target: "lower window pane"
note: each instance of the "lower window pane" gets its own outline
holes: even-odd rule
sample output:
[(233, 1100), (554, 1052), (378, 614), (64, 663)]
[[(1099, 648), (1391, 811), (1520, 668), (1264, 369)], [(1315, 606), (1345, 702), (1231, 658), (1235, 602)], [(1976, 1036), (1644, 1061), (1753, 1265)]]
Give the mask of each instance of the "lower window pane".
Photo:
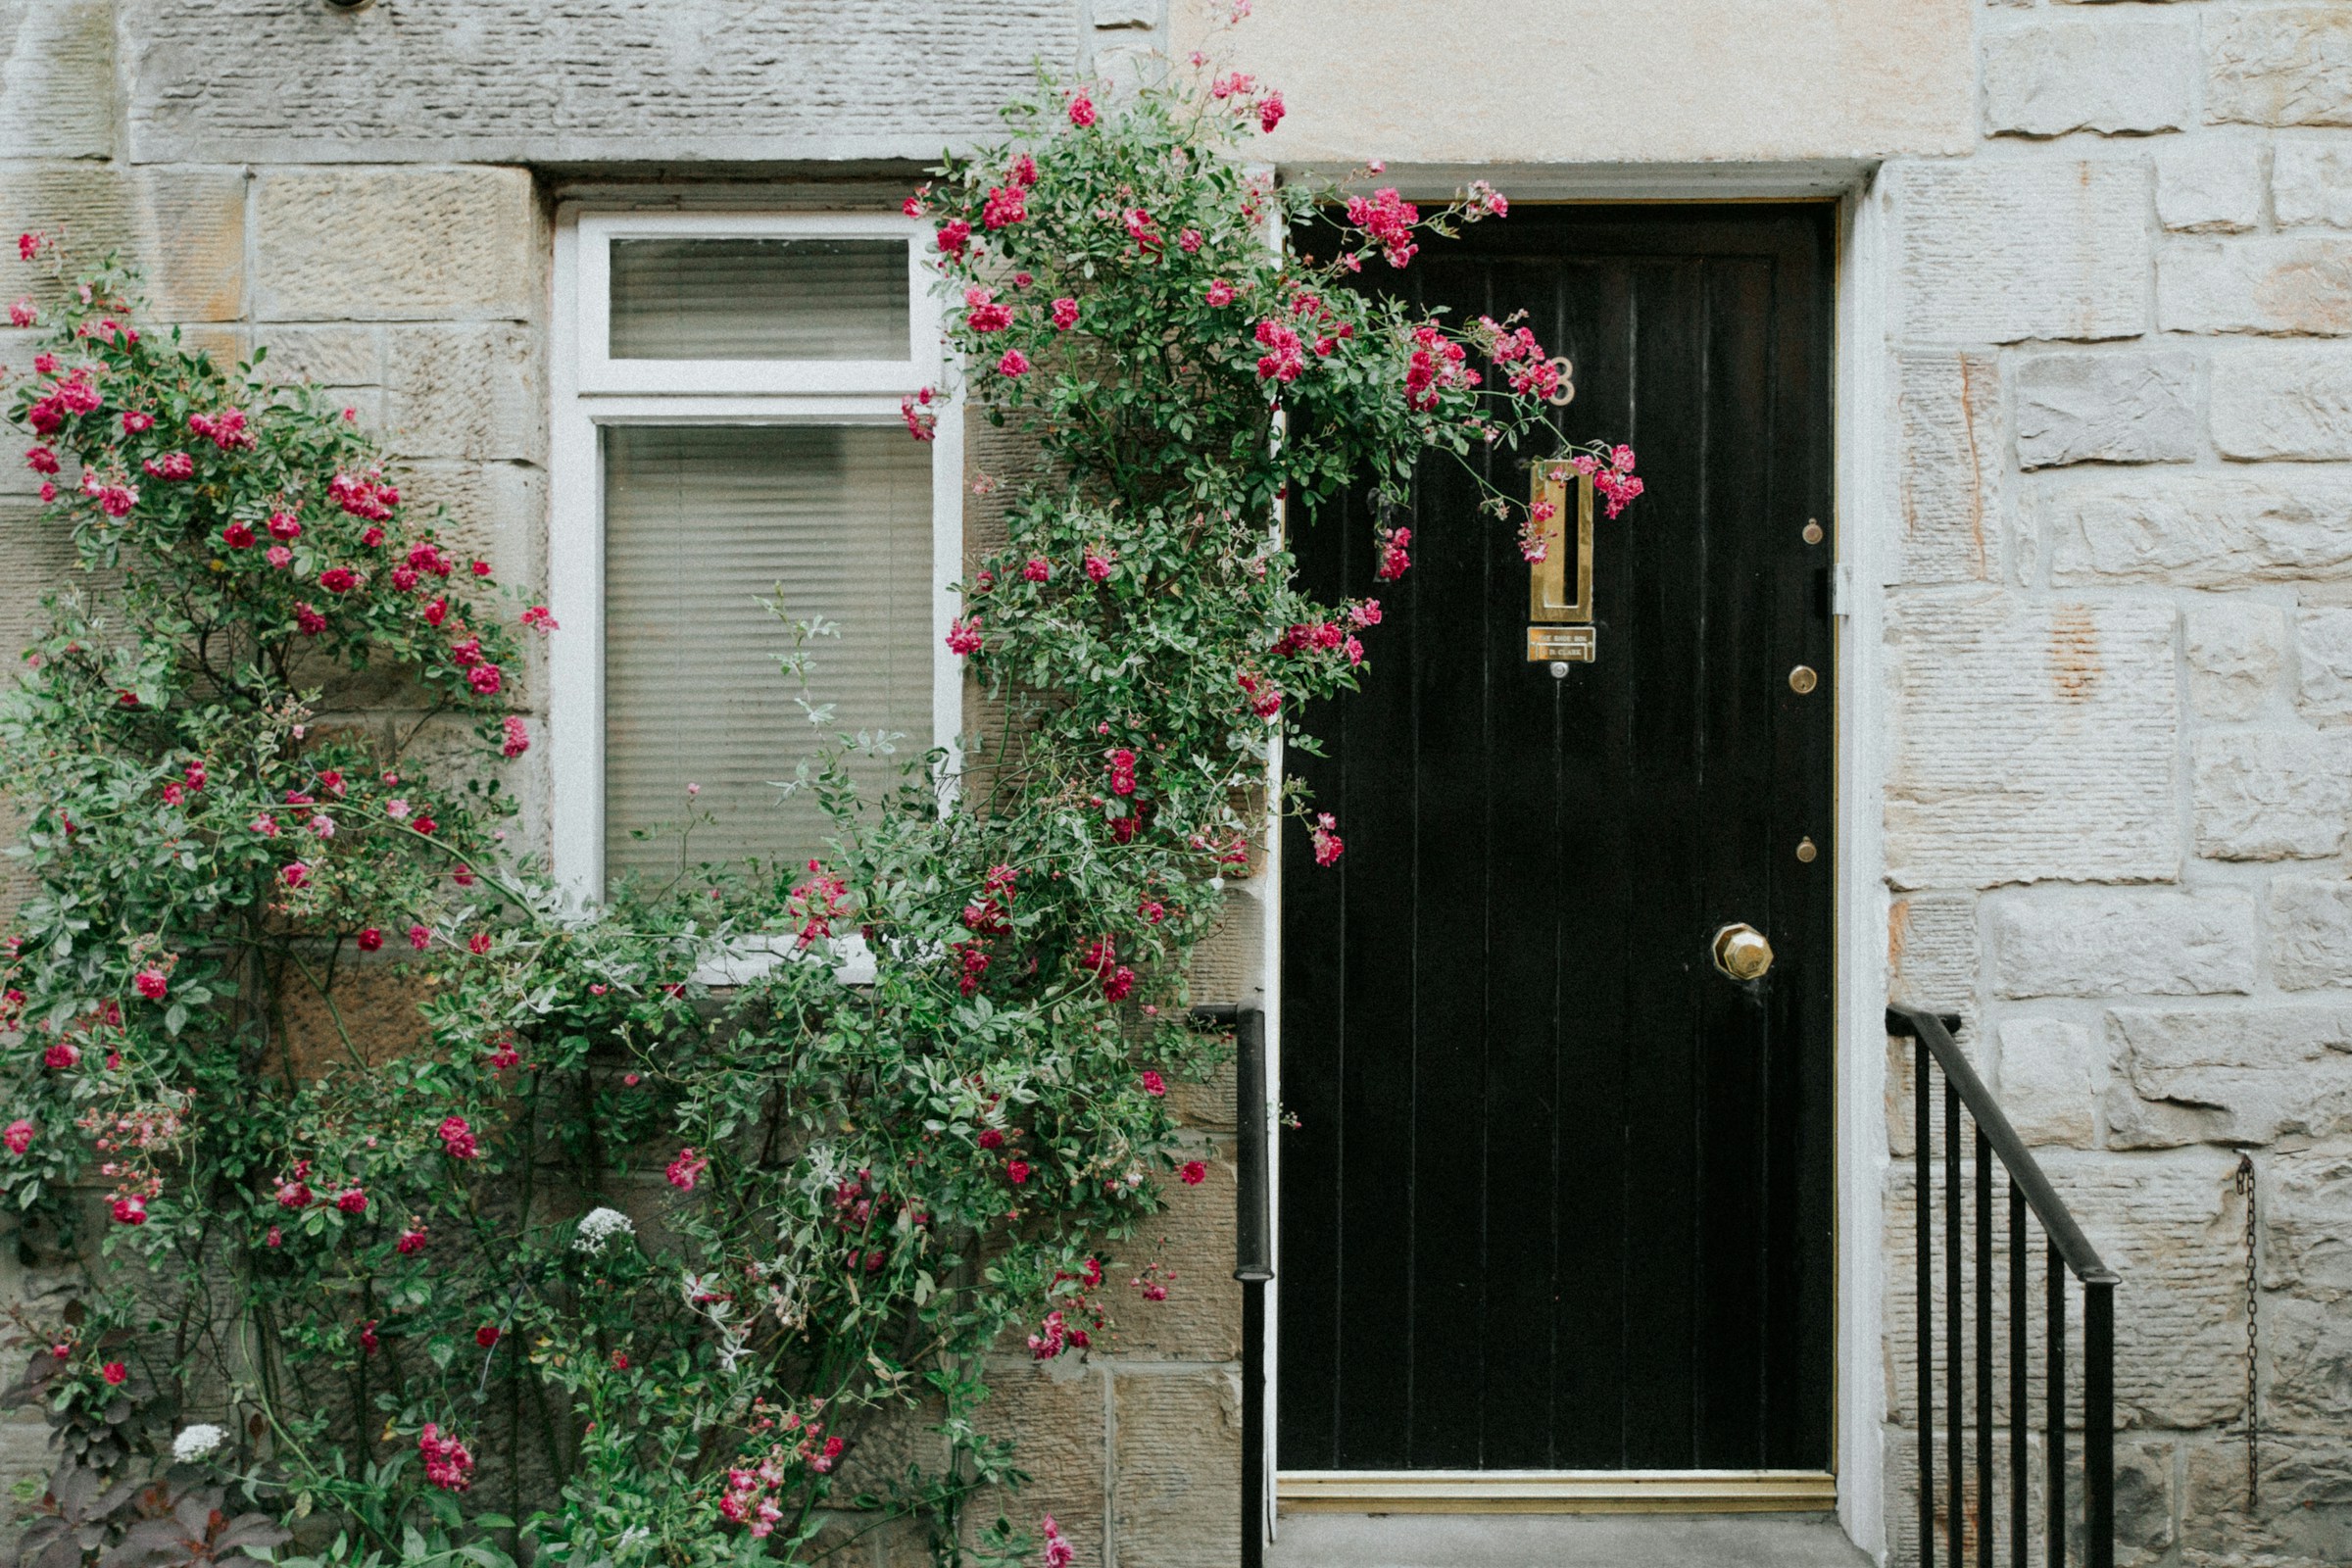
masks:
[[(697, 827), (684, 856), (690, 861), (817, 856), (829, 829), (808, 792), (781, 795), (798, 762), (844, 731), (901, 731), (900, 758), (919, 757), (931, 742), (931, 450), (890, 427), (733, 426), (606, 429), (606, 857), (608, 877), (634, 870), (658, 881), (682, 863), (676, 833), (642, 841), (630, 832), (711, 812), (716, 824)], [(776, 663), (792, 636), (758, 601), (778, 598), (792, 618), (837, 622), (840, 636), (812, 641), (811, 700), (835, 705), (830, 722), (812, 727), (794, 701), (798, 688)], [(854, 771), (870, 787), (895, 783), (893, 763), (854, 760)]]

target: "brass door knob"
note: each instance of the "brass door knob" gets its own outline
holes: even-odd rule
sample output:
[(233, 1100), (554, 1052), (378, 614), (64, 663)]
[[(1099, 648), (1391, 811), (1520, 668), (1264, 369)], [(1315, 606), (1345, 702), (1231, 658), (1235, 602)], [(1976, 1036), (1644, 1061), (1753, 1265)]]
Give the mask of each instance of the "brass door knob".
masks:
[(1767, 973), (1774, 959), (1773, 950), (1763, 935), (1745, 923), (1733, 923), (1720, 929), (1713, 940), (1712, 955), (1715, 965), (1724, 975), (1736, 981), (1747, 982), (1759, 979)]

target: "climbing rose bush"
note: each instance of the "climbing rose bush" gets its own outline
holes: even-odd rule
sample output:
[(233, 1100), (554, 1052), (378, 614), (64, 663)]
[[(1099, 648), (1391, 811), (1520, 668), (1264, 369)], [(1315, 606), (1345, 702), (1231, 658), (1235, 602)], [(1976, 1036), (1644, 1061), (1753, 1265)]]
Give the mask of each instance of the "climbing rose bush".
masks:
[[(67, 1306), (22, 1318), (30, 1359), (16, 1394), (50, 1410), (62, 1456), (31, 1539), (47, 1564), (134, 1549), (143, 1511), (207, 1519), (212, 1559), (711, 1564), (803, 1559), (891, 1520), (915, 1520), (943, 1562), (1068, 1561), (1068, 1538), (974, 1513), (1022, 1479), (1012, 1446), (982, 1424), (991, 1355), (1049, 1359), (1116, 1344), (1121, 1312), (1186, 1288), (1147, 1243), (1168, 1178), (1199, 1186), (1207, 1167), (1170, 1116), (1171, 1086), (1210, 1072), (1224, 1046), (1188, 1022), (1185, 967), (1226, 886), (1267, 856), (1269, 809), (1298, 816), (1321, 865), (1344, 855), (1340, 822), (1267, 777), (1303, 702), (1345, 689), (1378, 649), (1378, 602), (1320, 604), (1297, 591), (1285, 540), (1351, 485), (1394, 507), (1422, 454), (1537, 441), (1552, 365), (1518, 324), (1427, 320), (1349, 282), (1409, 264), (1426, 234), (1506, 210), (1491, 190), (1427, 216), (1385, 188), (1330, 208), (1244, 173), (1236, 145), (1281, 120), (1279, 93), (1207, 73), (1190, 86), (1111, 98), (1054, 81), (1009, 109), (1003, 142), (942, 168), (907, 208), (928, 217), (962, 379), (907, 399), (909, 437), (929, 439), (950, 403), (1025, 434), (1033, 460), (974, 485), (1005, 498), (1005, 543), (974, 563), (949, 642), (988, 692), (986, 731), (910, 761), (897, 789), (861, 797), (846, 763), (893, 739), (826, 734), (820, 626), (795, 621), (787, 663), (814, 719), (792, 787), (824, 808), (822, 852), (791, 863), (698, 863), (683, 801), (675, 873), (579, 909), (514, 847), (504, 768), (529, 754), (528, 645), (564, 632), (413, 501), (345, 410), (136, 325), (128, 280), (109, 270), (14, 310), (52, 334), (12, 403), (55, 531), (85, 568), (0, 711), (0, 763), (34, 886), (8, 944), (0, 1176)], [(1410, 569), (1410, 529), (1388, 523), (1366, 542), (1385, 580)], [(1568, 460), (1631, 500), (1631, 457), (1591, 448)], [(938, 1463), (875, 1439), (891, 1423), (931, 1428)], [(1499, 542), (1542, 521), (1498, 495)], [(1312, 224), (1325, 262), (1268, 241)], [(834, 961), (851, 938), (872, 958), (870, 981)]]

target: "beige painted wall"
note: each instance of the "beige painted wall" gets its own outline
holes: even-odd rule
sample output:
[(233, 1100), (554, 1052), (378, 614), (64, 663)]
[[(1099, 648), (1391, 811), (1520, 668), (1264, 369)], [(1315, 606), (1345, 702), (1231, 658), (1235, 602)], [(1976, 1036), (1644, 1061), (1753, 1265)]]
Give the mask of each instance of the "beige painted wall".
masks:
[(1201, 48), (1279, 86), (1291, 113), (1267, 148), (1284, 165), (1350, 163), (1374, 157), (1401, 164), (1801, 162), (1966, 152), (1975, 142), (1974, 9), (1968, 0), (1292, 0), (1262, 5), (1238, 31), (1213, 32), (1232, 0), (1170, 0), (1176, 59)]

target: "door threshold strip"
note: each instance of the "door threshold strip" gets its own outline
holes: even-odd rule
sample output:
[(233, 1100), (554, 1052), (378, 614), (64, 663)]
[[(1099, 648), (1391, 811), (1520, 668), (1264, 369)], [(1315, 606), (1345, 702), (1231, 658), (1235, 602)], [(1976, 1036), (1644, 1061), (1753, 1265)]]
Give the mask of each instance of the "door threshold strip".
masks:
[(1826, 1471), (1776, 1470), (1570, 1471), (1284, 1471), (1277, 1475), (1277, 1501), (1285, 1511), (1339, 1511), (1363, 1513), (1578, 1512), (1823, 1512), (1836, 1508), (1836, 1478)]

